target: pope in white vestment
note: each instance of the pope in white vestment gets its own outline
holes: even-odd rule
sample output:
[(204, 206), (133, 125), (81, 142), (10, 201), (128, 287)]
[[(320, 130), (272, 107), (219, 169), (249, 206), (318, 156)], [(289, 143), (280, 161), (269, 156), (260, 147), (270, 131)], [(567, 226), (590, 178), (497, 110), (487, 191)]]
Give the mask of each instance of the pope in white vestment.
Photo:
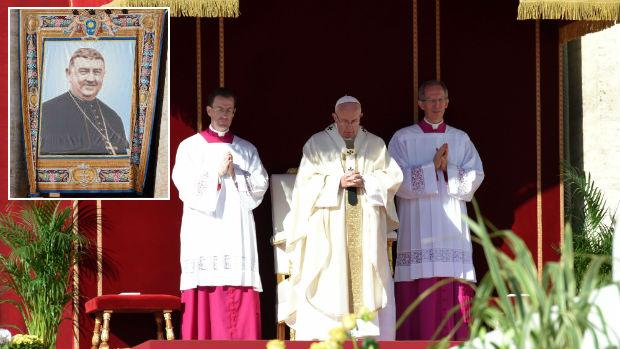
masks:
[(398, 166), (388, 153), (383, 140), (360, 127), (361, 106), (355, 98), (346, 95), (338, 101), (333, 117), (336, 122), (310, 138), (305, 145), (292, 197), (291, 210), (284, 223), (287, 238), (286, 245), (291, 261), (291, 276), (281, 288), (287, 290), (280, 301), (287, 325), (296, 330), (296, 340), (325, 339), (332, 328), (339, 326), (343, 315), (359, 312), (364, 309), (378, 311), (377, 319), (368, 323), (358, 322), (358, 328), (353, 332), (358, 336), (375, 336), (381, 339), (394, 339), (395, 314), (392, 277), (387, 254), (387, 233), (399, 226), (393, 199), (402, 179), (402, 174)]
[[(389, 142), (389, 151), (403, 171), (404, 180), (396, 195), (400, 225), (398, 235), (397, 254), (395, 272), (397, 307), (399, 315), (418, 296), (441, 278), (449, 277), (475, 282), (476, 276), (472, 259), (472, 246), (468, 226), (462, 215), (467, 215), (466, 202), (470, 201), (484, 178), (482, 163), (477, 151), (467, 134), (444, 123), (443, 114), (448, 104), (447, 89), (440, 81), (432, 81), (421, 85), (420, 107), (425, 111), (425, 118), (417, 124), (398, 130)], [(467, 339), (467, 326), (460, 326), (459, 322), (469, 323), (469, 301), (473, 295), (470, 287), (457, 283), (447, 285), (432, 293), (398, 330), (397, 339), (430, 339), (446, 314), (456, 305), (461, 307), (461, 311), (447, 321), (441, 335), (445, 335), (454, 327), (463, 328), (456, 333), (455, 339)]]

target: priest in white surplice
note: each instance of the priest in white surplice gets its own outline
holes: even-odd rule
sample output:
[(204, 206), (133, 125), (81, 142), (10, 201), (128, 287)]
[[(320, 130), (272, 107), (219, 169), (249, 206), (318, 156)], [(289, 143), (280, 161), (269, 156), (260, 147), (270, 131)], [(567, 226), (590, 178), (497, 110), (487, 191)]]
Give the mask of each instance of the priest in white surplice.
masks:
[(359, 336), (374, 336), (384, 339), (394, 339), (395, 314), (392, 277), (387, 254), (387, 232), (397, 228), (398, 222), (393, 200), (396, 191), (402, 180), (402, 174), (397, 164), (389, 155), (382, 139), (370, 133), (360, 126), (361, 106), (358, 100), (348, 95), (338, 100), (332, 115), (335, 123), (310, 138), (305, 145), (292, 197), (291, 210), (284, 223), (287, 236), (286, 247), (292, 262), (290, 279), (279, 289), (281, 311), (287, 324), (296, 330), (296, 340), (325, 339), (330, 329), (338, 326), (343, 315), (366, 309), (379, 311), (377, 318), (368, 324), (360, 322), (355, 333)]
[(235, 96), (228, 89), (218, 88), (209, 97), (207, 112), (211, 119), (209, 128), (184, 140), (179, 146), (172, 176), (183, 204), (183, 213), (181, 231), (181, 276), (180, 287), (182, 294), (183, 311), (181, 325), (182, 339), (260, 339), (260, 315), (259, 294), (262, 290), (258, 263), (255, 226), (252, 210), (260, 204), (268, 186), (268, 178), (255, 147), (247, 141), (231, 133), (229, 129), (235, 112)]
[[(443, 82), (434, 80), (423, 83), (419, 90), (418, 104), (424, 112), (424, 119), (417, 124), (401, 129), (395, 133), (389, 144), (389, 152), (398, 163), (404, 173), (404, 180), (396, 195), (400, 222), (398, 237), (395, 273), (395, 290), (398, 315), (424, 291), (442, 278), (449, 277), (475, 282), (476, 277), (472, 259), (472, 248), (468, 226), (462, 217), (467, 213), (465, 201), (470, 201), (484, 178), (482, 163), (476, 149), (466, 133), (444, 123), (443, 117), (448, 104), (448, 90)], [(465, 322), (456, 331), (454, 339), (466, 339), (468, 335), (469, 311), (469, 302), (473, 296), (473, 289), (456, 281), (444, 286), (427, 298), (398, 330), (396, 339), (430, 339), (442, 320), (453, 307), (460, 306), (460, 310), (450, 317), (440, 334), (445, 336), (460, 323)]]

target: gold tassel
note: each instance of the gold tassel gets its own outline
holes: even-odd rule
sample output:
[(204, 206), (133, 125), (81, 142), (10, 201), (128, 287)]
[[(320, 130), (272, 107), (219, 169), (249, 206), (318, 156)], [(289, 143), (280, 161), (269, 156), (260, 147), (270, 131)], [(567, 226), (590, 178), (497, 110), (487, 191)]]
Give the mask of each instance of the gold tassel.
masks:
[(171, 16), (176, 17), (186, 16), (191, 17), (239, 17), (239, 0), (115, 0), (103, 6), (107, 7), (170, 7)]
[(577, 20), (599, 20), (616, 21), (620, 20), (620, 0), (600, 0), (596, 1), (578, 0), (520, 0), (517, 19), (554, 19)]

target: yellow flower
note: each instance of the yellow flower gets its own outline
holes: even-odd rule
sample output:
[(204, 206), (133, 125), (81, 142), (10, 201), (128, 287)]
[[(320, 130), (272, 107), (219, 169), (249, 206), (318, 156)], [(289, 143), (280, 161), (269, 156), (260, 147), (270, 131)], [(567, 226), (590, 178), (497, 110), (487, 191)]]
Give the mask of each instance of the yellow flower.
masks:
[(372, 321), (376, 318), (376, 312), (374, 311), (372, 311), (366, 307), (361, 307), (359, 310), (358, 315), (360, 319), (367, 322)]
[(326, 349), (325, 344), (322, 342), (315, 342), (311, 344), (310, 349)]
[(274, 339), (267, 342), (266, 347), (266, 349), (285, 349), (286, 347), (284, 341)]
[(342, 323), (345, 330), (349, 331), (356, 327), (357, 325), (357, 317), (353, 314), (347, 314), (349, 315), (345, 315), (342, 319)]
[(343, 346), (342, 342), (338, 342), (332, 339), (330, 339), (328, 340), (323, 342), (324, 344), (324, 348), (327, 349), (342, 349), (343, 347)]
[(347, 338), (347, 334), (346, 330), (342, 327), (337, 327), (335, 328), (334, 328), (329, 331), (330, 339), (334, 341), (339, 343), (343, 343)]
[(11, 343), (15, 345), (21, 345), (19, 344), (28, 345), (38, 344), (42, 346), (43, 342), (39, 337), (32, 335), (20, 334), (16, 334), (18, 335), (13, 336)]

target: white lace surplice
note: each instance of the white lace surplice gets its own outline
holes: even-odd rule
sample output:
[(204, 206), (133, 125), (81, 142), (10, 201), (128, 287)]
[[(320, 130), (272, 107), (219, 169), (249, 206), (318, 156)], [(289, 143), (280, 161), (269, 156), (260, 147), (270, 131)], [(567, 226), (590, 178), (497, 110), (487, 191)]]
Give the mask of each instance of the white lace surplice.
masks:
[[(470, 201), (484, 178), (482, 162), (473, 144), (465, 132), (447, 125), (445, 133), (424, 133), (417, 124), (402, 129), (396, 132), (389, 144), (389, 152), (403, 170), (404, 180), (396, 195), (400, 224), (398, 237), (395, 281), (407, 281), (421, 278), (442, 277), (455, 277), (476, 282), (476, 277), (472, 259), (472, 248), (469, 229), (462, 216), (467, 214), (465, 201)], [(448, 152), (447, 183), (442, 170), (435, 171), (433, 159), (436, 152), (444, 143), (448, 143)]]
[[(251, 286), (257, 291), (262, 291), (259, 273), (256, 239), (256, 232), (252, 210), (260, 204), (268, 186), (268, 177), (255, 148), (252, 144), (236, 136), (231, 144), (225, 143), (208, 143), (199, 133), (183, 141), (179, 146), (172, 175), (174, 183), (179, 191), (179, 195), (184, 204), (181, 231), (181, 276), (180, 289), (185, 290), (201, 286)], [(227, 150), (232, 153), (235, 172), (235, 180), (229, 176), (224, 177), (218, 191), (218, 169)]]

